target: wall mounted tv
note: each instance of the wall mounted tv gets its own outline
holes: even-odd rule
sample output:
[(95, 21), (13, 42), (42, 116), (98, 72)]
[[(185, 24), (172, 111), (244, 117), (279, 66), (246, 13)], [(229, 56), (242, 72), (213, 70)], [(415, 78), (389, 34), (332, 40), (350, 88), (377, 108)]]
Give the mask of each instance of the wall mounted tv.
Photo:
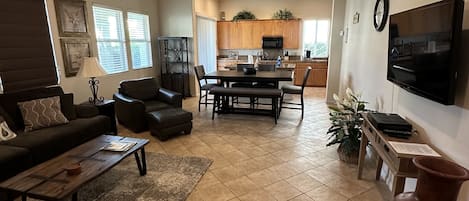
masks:
[(461, 36), (464, 7), (464, 0), (445, 0), (439, 2), (396, 14), (390, 16), (389, 41), (389, 61), (388, 66), (387, 79), (412, 93), (416, 94), (446, 105), (450, 105), (454, 103), (455, 89), (457, 74), (459, 51), (459, 45)]

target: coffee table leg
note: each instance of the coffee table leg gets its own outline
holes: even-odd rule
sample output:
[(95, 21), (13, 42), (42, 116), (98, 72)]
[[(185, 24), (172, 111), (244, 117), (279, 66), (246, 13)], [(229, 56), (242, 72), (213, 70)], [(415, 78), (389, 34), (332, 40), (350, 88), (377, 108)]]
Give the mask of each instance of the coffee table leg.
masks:
[(72, 196), (72, 201), (78, 201), (78, 193), (74, 193)]
[(137, 165), (141, 176), (142, 176), (146, 175), (147, 171), (146, 164), (146, 159), (144, 147), (142, 147), (141, 150), (141, 160), (140, 158), (137, 151), (134, 153)]
[(21, 200), (24, 201), (28, 200), (27, 199), (27, 196), (24, 194), (21, 195)]

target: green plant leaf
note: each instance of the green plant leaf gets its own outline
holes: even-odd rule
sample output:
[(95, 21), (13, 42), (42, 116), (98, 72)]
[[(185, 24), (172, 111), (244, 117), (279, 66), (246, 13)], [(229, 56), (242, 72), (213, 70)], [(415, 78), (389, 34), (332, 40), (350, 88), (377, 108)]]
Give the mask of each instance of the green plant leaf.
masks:
[(233, 18), (233, 21), (244, 20), (251, 20), (256, 19), (255, 15), (250, 12), (251, 11), (244, 10), (239, 12), (238, 11), (237, 16), (236, 14)]
[(340, 99), (336, 101), (338, 106), (329, 106), (330, 112), (329, 117), (331, 124), (326, 134), (328, 136), (328, 140), (327, 146), (335, 144), (340, 144), (341, 149), (346, 153), (351, 153), (359, 149), (362, 132), (361, 126), (363, 122), (363, 118), (361, 114), (366, 111), (367, 111), (366, 106), (367, 102), (360, 100), (360, 96), (358, 96), (353, 93), (348, 93), (349, 97), (346, 99)]

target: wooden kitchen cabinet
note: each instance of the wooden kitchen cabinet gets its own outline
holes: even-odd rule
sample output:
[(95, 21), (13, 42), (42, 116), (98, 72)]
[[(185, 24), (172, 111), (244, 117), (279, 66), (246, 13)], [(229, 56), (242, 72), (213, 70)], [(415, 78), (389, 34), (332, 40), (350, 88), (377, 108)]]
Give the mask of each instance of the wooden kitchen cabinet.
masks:
[(262, 36), (283, 36), (284, 40), (284, 49), (298, 49), (300, 45), (300, 20), (244, 20), (235, 22), (227, 21), (219, 21), (217, 24), (218, 33), (217, 37), (218, 49), (262, 49)]
[(295, 69), (294, 80), (294, 84), (298, 86), (301, 86), (303, 82), (304, 77), (306, 70), (310, 65), (312, 68), (310, 75), (307, 81), (306, 86), (313, 87), (325, 87), (327, 83), (327, 79), (328, 63), (327, 61), (313, 61), (311, 62), (305, 62), (297, 63)]
[(300, 36), (300, 21), (298, 20), (287, 20), (289, 21), (285, 21), (285, 22), (282, 34), (284, 39), (284, 49), (298, 49), (300, 45), (299, 34)]
[(232, 28), (231, 23), (227, 22), (218, 22), (217, 25), (217, 35), (218, 41), (217, 39), (218, 48), (221, 49), (229, 49), (231, 46), (231, 32), (232, 34), (231, 26)]

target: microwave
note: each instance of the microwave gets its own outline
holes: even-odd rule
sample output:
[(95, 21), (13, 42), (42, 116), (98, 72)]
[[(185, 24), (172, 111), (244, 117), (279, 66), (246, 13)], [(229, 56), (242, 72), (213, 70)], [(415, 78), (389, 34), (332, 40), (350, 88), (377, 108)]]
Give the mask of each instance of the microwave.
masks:
[(283, 37), (263, 37), (262, 40), (262, 48), (265, 49), (282, 49), (283, 47)]

